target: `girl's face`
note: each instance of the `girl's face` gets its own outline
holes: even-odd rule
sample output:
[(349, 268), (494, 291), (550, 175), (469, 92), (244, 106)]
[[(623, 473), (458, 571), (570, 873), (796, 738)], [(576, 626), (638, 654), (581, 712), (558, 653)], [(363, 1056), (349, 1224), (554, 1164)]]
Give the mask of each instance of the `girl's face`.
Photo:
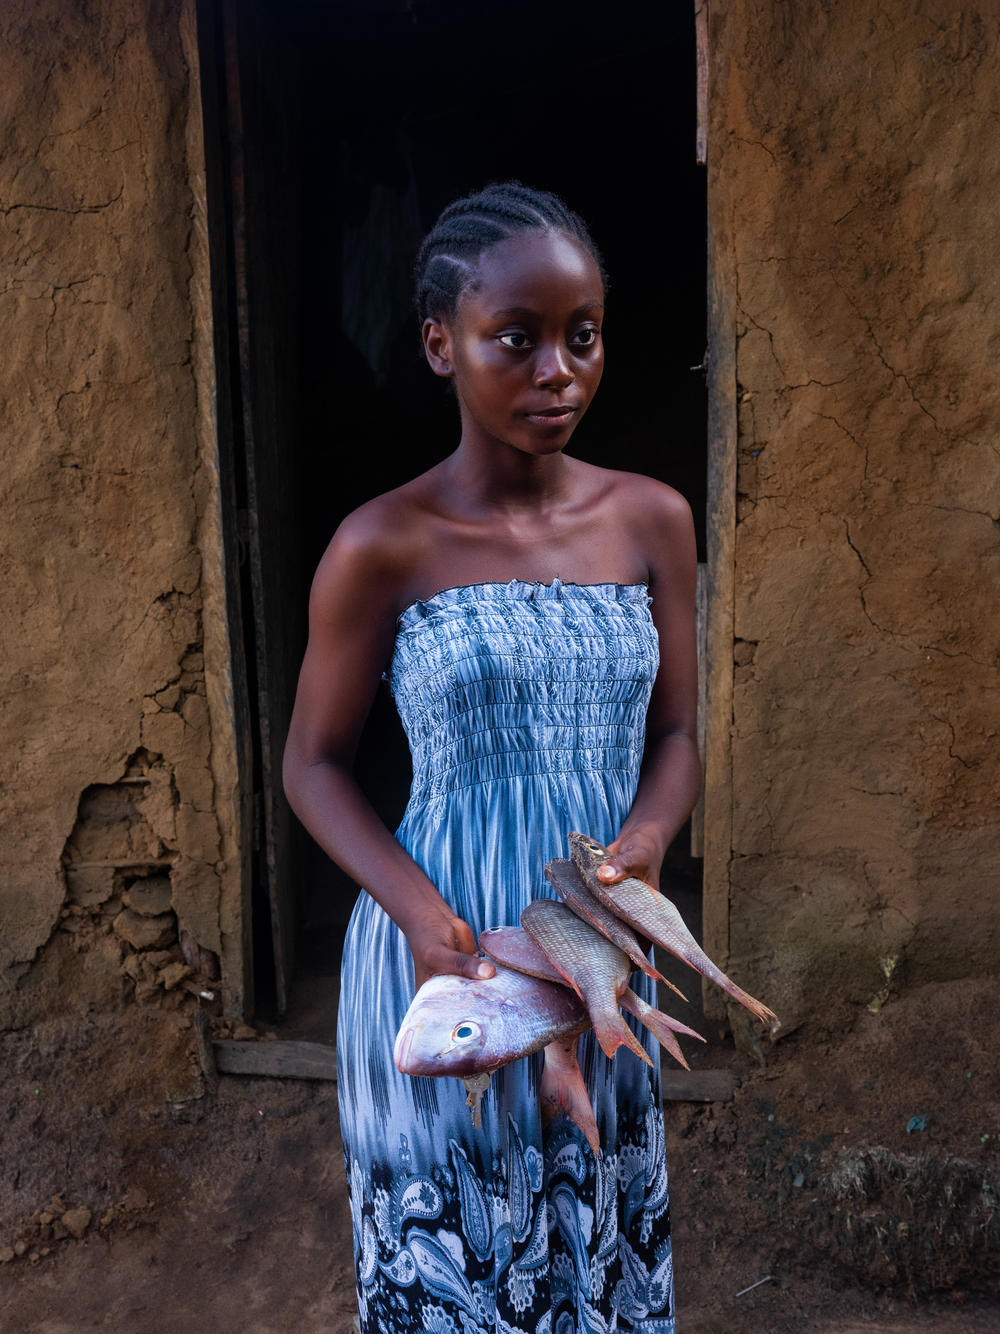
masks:
[(425, 321), (424, 340), (429, 362), (437, 374), (454, 378), (462, 416), (463, 442), (500, 442), (537, 457), (557, 453), (565, 446), (594, 396), (603, 372), (602, 324), (604, 295), (600, 273), (592, 256), (563, 232), (520, 233), (495, 245), (480, 257), (475, 278), (460, 298), (455, 315), (443, 322)]

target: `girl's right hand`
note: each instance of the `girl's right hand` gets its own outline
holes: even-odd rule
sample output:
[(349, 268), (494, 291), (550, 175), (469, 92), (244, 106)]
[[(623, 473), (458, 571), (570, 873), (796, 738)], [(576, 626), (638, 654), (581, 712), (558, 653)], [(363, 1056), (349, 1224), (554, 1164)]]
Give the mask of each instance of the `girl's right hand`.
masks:
[(453, 915), (441, 916), (412, 927), (405, 934), (414, 960), (415, 990), (419, 989), (430, 977), (440, 974), (461, 976), (473, 979), (487, 979), (493, 977), (496, 971), (494, 964), (478, 955), (476, 939), (467, 923)]

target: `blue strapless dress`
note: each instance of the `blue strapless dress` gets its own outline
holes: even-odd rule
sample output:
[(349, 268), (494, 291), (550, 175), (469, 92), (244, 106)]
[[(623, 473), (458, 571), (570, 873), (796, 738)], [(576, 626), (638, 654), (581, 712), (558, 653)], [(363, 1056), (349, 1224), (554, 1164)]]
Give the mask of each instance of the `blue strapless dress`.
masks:
[[(654, 1059), (650, 1069), (624, 1048), (609, 1062), (588, 1033), (580, 1042), (580, 1063), (595, 1112), (604, 1153), (599, 1161), (565, 1115), (543, 1131), (537, 1098), (541, 1054), (499, 1070), (482, 1104), (483, 1128), (474, 1131), (460, 1080), (401, 1076), (392, 1061), (393, 1040), (413, 994), (412, 960), (404, 937), (371, 897), (362, 892), (347, 930), (338, 1025), (339, 1104), (352, 1211), (358, 1298), (363, 1334), (608, 1334), (612, 1331), (674, 1334), (673, 1293), (667, 1181), (656, 1044), (633, 1023)], [(401, 615), (389, 678), (412, 750), (414, 775), (410, 801), (396, 836), (472, 930), (516, 923), (532, 897), (554, 897), (543, 873), (547, 859), (568, 855), (567, 833), (575, 828), (606, 842), (616, 836), (633, 800), (643, 748), (645, 715), (659, 659), (645, 585), (510, 582), (453, 587), (412, 605)], [(650, 980), (636, 974), (634, 988), (652, 1002)]]

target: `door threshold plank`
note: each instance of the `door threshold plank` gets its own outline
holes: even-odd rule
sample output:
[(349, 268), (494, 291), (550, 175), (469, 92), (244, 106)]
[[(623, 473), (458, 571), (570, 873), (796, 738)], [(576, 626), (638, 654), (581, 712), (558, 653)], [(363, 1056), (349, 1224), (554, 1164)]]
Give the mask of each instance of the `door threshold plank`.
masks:
[(725, 1069), (710, 1069), (686, 1071), (675, 1069), (663, 1069), (661, 1075), (662, 1101), (727, 1102), (732, 1100), (737, 1083), (737, 1074)]
[(212, 1044), (216, 1067), (220, 1073), (228, 1074), (327, 1080), (336, 1082), (336, 1048), (329, 1044), (294, 1040), (253, 1041), (215, 1040)]
[[(216, 1040), (212, 1044), (216, 1068), (222, 1074), (336, 1081), (336, 1050), (334, 1046), (315, 1042), (292, 1040), (255, 1041)], [(711, 1069), (689, 1071), (665, 1069), (661, 1073), (662, 1096), (664, 1101), (727, 1102), (732, 1100), (738, 1078), (731, 1070)]]

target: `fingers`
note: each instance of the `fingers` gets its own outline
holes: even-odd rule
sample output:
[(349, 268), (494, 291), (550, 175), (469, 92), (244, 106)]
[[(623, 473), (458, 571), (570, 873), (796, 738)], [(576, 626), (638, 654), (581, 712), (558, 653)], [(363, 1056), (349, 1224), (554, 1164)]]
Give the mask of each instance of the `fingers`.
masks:
[(651, 878), (652, 863), (654, 854), (652, 849), (639, 839), (630, 839), (627, 841), (615, 840), (608, 848), (610, 855), (607, 861), (597, 869), (596, 875), (605, 883), (613, 884), (631, 875), (648, 882)]
[(417, 989), (430, 978), (437, 975), (450, 975), (466, 977), (475, 980), (486, 980), (495, 976), (496, 968), (492, 962), (480, 956), (442, 947), (437, 947), (426, 952), (419, 966), (415, 967), (415, 984)]

